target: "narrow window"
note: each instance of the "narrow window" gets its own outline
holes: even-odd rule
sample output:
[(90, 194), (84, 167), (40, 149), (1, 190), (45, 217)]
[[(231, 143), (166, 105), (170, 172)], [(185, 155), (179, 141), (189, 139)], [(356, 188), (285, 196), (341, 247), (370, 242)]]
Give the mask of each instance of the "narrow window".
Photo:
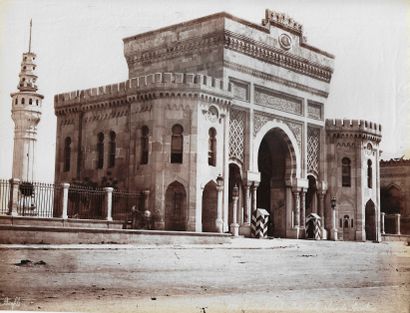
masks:
[(32, 105), (32, 98), (29, 99), (29, 104)]
[(141, 150), (140, 163), (143, 164), (148, 164), (149, 144), (149, 129), (147, 126), (143, 126), (141, 129)]
[(24, 105), (25, 103), (25, 98), (22, 98), (21, 103), (22, 104)]
[(355, 227), (354, 226), (354, 221), (355, 220), (351, 219), (351, 228)]
[(367, 165), (367, 182), (368, 188), (372, 188), (372, 161), (370, 160), (368, 160)]
[(111, 131), (110, 134), (109, 152), (109, 167), (111, 168), (115, 166), (116, 148), (116, 133), (113, 131)]
[(351, 162), (349, 158), (343, 158), (342, 161), (342, 186), (345, 187), (350, 187), (351, 185)]
[(339, 223), (339, 227), (342, 228), (343, 222), (342, 223), (342, 218), (340, 218)]
[(216, 166), (216, 132), (215, 128), (210, 128), (209, 130), (208, 149), (208, 164), (211, 166)]
[(102, 169), (103, 168), (104, 160), (104, 135), (101, 131), (98, 135), (97, 152), (98, 153), (97, 166), (98, 169)]
[(71, 139), (70, 137), (66, 137), (65, 139), (64, 146), (64, 172), (66, 172), (70, 171), (71, 155)]
[(15, 101), (15, 105), (19, 104), (18, 103), (18, 98), (16, 96)]
[(171, 163), (183, 163), (183, 129), (181, 125), (177, 124), (172, 127), (171, 149)]
[(343, 228), (349, 228), (349, 217), (350, 216), (346, 215), (344, 217), (344, 223)]
[(36, 104), (38, 107), (39, 102), (37, 98), (36, 100)]

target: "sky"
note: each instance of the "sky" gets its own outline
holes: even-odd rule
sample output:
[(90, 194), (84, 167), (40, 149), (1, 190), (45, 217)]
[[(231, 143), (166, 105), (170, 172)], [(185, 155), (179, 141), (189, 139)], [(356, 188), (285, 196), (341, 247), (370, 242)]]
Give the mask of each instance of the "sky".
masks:
[(10, 93), (17, 91), (18, 78), (22, 53), (28, 51), (29, 21), (33, 18), (32, 49), (36, 54), (39, 93), (44, 94), (42, 118), (38, 127), (37, 162), (37, 180), (51, 182), (54, 178), (54, 169), (56, 122), (53, 106), (53, 95), (63, 92), (100, 86), (126, 80), (128, 73), (127, 65), (123, 54), (123, 38), (140, 33), (222, 11), (255, 23), (261, 23), (266, 8), (286, 13), (304, 26), (304, 31), (309, 44), (336, 55), (335, 68), (330, 87), (330, 93), (325, 109), (325, 118), (346, 118), (371, 120), (383, 125), (382, 158), (410, 156), (410, 2), (403, 0), (344, 0), (338, 1), (318, 0), (244, 1), (240, 0), (152, 1), (127, 0), (107, 1), (90, 1), (0, 0), (0, 178), (11, 178), (14, 123), (11, 118), (11, 102)]

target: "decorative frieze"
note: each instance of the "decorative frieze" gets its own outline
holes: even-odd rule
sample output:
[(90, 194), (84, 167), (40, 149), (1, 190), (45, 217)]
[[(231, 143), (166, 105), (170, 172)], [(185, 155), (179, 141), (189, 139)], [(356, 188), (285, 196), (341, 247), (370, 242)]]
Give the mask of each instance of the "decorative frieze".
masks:
[(246, 123), (245, 120), (246, 115), (244, 111), (236, 110), (232, 108), (230, 112), (229, 127), (229, 158), (238, 160), (243, 163), (244, 146), (245, 130)]
[(303, 91), (311, 93), (311, 94), (326, 98), (329, 96), (328, 92), (295, 82), (295, 81), (285, 79), (281, 77), (264, 72), (239, 64), (225, 60), (224, 61), (224, 66), (233, 70), (237, 71), (254, 76), (255, 77), (285, 85), (285, 86), (297, 89)]
[(319, 172), (319, 168), (320, 144), (320, 129), (318, 128), (312, 127), (308, 127), (307, 132), (307, 169), (308, 173), (313, 173), (317, 176)]
[(299, 115), (302, 115), (302, 109), (303, 99), (299, 98), (276, 91), (269, 89), (263, 88), (255, 88), (255, 104), (279, 110), (285, 112), (291, 113)]
[(96, 112), (91, 112), (84, 117), (83, 121), (86, 123), (97, 121), (105, 120), (109, 119), (120, 118), (128, 115), (128, 111), (126, 108), (126, 110), (107, 112), (108, 111)]
[(308, 100), (308, 110), (307, 108), (308, 117), (314, 119), (318, 120), (322, 120), (323, 118), (322, 110), (323, 104), (316, 102), (315, 102)]
[(255, 115), (254, 113), (254, 122), (253, 120), (254, 127), (253, 132), (253, 136), (257, 136), (256, 135), (265, 124), (270, 121), (275, 121), (284, 122), (290, 129), (294, 135), (298, 145), (299, 149), (301, 148), (302, 134), (302, 125), (298, 123), (292, 122), (288, 120), (278, 118), (277, 116), (266, 114), (260, 114), (256, 113)]

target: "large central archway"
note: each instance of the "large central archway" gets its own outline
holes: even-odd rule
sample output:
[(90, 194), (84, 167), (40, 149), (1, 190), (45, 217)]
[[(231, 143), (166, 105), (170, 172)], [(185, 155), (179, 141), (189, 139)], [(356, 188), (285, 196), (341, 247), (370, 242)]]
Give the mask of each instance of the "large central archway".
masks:
[(275, 128), (267, 132), (261, 141), (258, 152), (258, 168), (261, 176), (261, 180), (258, 188), (257, 197), (257, 207), (266, 209), (270, 214), (270, 221), (268, 231), (268, 235), (279, 237), (286, 237), (286, 218), (287, 214), (286, 209), (286, 180), (289, 180), (295, 171), (294, 151), (291, 151), (291, 144), (283, 130)]

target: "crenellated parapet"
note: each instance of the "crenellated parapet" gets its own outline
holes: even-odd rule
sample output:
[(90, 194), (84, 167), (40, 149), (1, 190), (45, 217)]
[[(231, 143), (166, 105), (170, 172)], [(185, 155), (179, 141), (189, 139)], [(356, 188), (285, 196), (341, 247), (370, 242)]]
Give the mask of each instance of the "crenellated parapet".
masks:
[(208, 101), (227, 104), (232, 98), (231, 85), (219, 79), (206, 75), (187, 73), (155, 73), (127, 80), (119, 83), (83, 90), (79, 90), (55, 95), (54, 100), (55, 111), (57, 115), (63, 111), (74, 112), (81, 110), (87, 110), (96, 105), (103, 107), (107, 106), (111, 107), (116, 106), (120, 106), (135, 101), (143, 101), (166, 97), (198, 97)]
[(271, 24), (273, 25), (289, 31), (297, 34), (301, 36), (303, 33), (303, 25), (297, 22), (286, 14), (273, 11), (269, 9), (265, 9), (265, 17), (262, 21), (262, 25), (265, 26)]
[(356, 138), (367, 139), (377, 142), (381, 142), (382, 132), (382, 128), (381, 124), (376, 123), (364, 120), (337, 119), (326, 119), (326, 132), (330, 135), (337, 138), (342, 137)]

